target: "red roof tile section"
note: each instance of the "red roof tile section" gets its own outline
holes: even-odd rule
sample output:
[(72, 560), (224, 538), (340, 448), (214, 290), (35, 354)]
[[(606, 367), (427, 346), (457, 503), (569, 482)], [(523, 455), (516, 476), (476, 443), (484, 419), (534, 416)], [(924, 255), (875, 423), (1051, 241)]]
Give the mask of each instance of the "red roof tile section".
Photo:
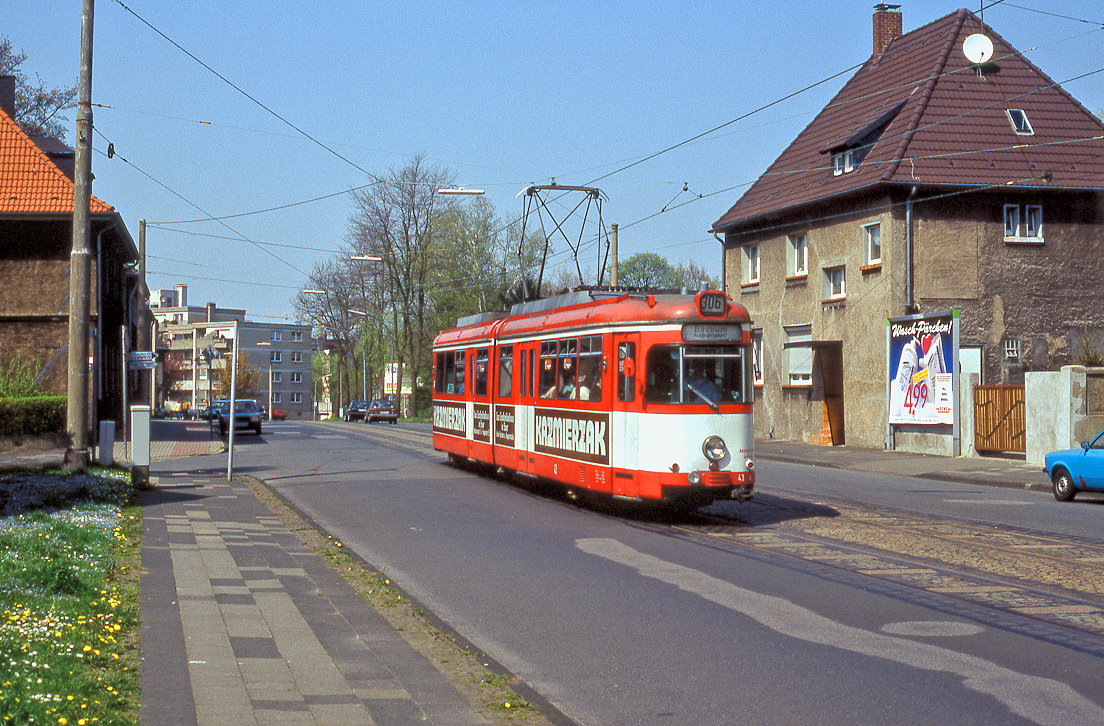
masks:
[[(73, 214), (74, 184), (5, 112), (0, 111), (0, 214)], [(113, 212), (114, 208), (93, 196), (91, 200), (91, 213)]]
[[(758, 218), (876, 185), (966, 186), (1007, 185), (1056, 189), (1104, 189), (1104, 124), (968, 10), (960, 10), (891, 41), (884, 54), (867, 62), (725, 215), (712, 226), (714, 230), (736, 229)], [(885, 114), (892, 116), (859, 166), (853, 171), (833, 176), (831, 155)], [(982, 31), (994, 42), (994, 55), (979, 74), (962, 53), (964, 38)], [(1023, 109), (1034, 131), (1030, 136), (1015, 133), (1007, 109)], [(902, 103), (896, 114), (886, 114)]]

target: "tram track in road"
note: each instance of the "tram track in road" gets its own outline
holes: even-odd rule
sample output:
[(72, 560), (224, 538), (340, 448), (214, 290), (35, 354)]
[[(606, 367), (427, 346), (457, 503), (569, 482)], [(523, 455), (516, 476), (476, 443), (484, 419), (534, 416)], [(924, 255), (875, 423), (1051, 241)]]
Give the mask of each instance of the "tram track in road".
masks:
[(1104, 656), (1104, 542), (991, 525), (931, 517), (856, 504), (793, 495), (779, 496), (760, 497), (749, 514), (702, 512), (686, 521), (669, 525), (679, 534), (723, 545), (738, 553), (780, 558), (823, 575), (872, 584), (890, 597), (902, 597), (1004, 628)]

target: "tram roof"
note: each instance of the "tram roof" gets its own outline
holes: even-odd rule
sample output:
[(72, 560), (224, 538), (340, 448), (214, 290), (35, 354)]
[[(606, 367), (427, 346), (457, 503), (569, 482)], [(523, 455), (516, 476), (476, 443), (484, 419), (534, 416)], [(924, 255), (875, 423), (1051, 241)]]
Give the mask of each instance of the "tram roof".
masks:
[[(447, 345), (451, 343), (489, 341), (493, 338), (525, 334), (543, 330), (563, 330), (635, 323), (654, 324), (702, 319), (696, 307), (697, 293), (686, 294), (666, 291), (644, 292), (631, 292), (592, 290), (578, 290), (551, 297), (515, 304), (508, 313), (483, 313), (458, 320), (458, 327), (442, 331), (435, 341), (435, 345)], [(725, 316), (708, 319), (714, 322), (749, 323), (750, 319), (746, 308), (726, 297), (729, 307)]]

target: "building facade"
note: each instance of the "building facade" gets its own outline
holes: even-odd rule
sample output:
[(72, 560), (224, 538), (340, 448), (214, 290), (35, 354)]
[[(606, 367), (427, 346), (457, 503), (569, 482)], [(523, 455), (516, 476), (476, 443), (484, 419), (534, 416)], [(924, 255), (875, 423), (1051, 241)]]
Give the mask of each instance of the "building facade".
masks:
[[(1057, 369), (1089, 351), (1103, 325), (1104, 291), (1085, 282), (1096, 278), (1104, 249), (1104, 124), (967, 10), (960, 10), (905, 35), (900, 14), (880, 5), (874, 15), (874, 54), (749, 190), (712, 227), (723, 236), (726, 289), (750, 311), (756, 328), (758, 406), (755, 432), (762, 437), (952, 453), (950, 424), (894, 425), (888, 417), (890, 369), (887, 321), (900, 316), (956, 311), (961, 344), (955, 366), (989, 384), (1022, 383), (1025, 370)], [(992, 58), (974, 63), (963, 50), (967, 38), (981, 34), (993, 44)]]
[(238, 397), (253, 397), (270, 411), (280, 411), (289, 419), (310, 419), (313, 413), (312, 382), (311, 375), (314, 343), (309, 325), (248, 321), (245, 310), (219, 308), (213, 302), (199, 308), (187, 305), (187, 286), (180, 285), (173, 291), (151, 291), (151, 308), (158, 323), (158, 350), (161, 363), (159, 372), (158, 401), (170, 414), (201, 411), (218, 396), (218, 380), (221, 372), (230, 365), (236, 335), (239, 353), (259, 374), (253, 386), (244, 381)]

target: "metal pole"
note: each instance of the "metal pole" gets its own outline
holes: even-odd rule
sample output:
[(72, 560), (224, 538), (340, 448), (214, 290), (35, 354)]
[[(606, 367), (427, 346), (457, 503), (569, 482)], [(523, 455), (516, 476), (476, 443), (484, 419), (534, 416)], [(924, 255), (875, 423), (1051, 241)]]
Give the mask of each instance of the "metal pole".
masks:
[(239, 346), (237, 321), (235, 319), (233, 328), (234, 338), (232, 349), (231, 372), (231, 383), (229, 407), (228, 439), (227, 481), (232, 480), (233, 470), (235, 428), (237, 363)]
[(67, 426), (69, 442), (64, 461), (66, 469), (83, 469), (89, 464), (89, 423), (88, 419), (89, 375), (88, 365), (90, 249), (91, 150), (92, 120), (91, 100), (94, 0), (83, 0), (78, 110), (76, 121), (72, 242), (70, 276), (68, 335)]
[(618, 286), (618, 233), (619, 227), (617, 223), (611, 224), (611, 253), (610, 284), (612, 288)]
[(273, 379), (272, 356), (270, 352), (270, 359), (268, 367), (268, 421), (273, 421)]

